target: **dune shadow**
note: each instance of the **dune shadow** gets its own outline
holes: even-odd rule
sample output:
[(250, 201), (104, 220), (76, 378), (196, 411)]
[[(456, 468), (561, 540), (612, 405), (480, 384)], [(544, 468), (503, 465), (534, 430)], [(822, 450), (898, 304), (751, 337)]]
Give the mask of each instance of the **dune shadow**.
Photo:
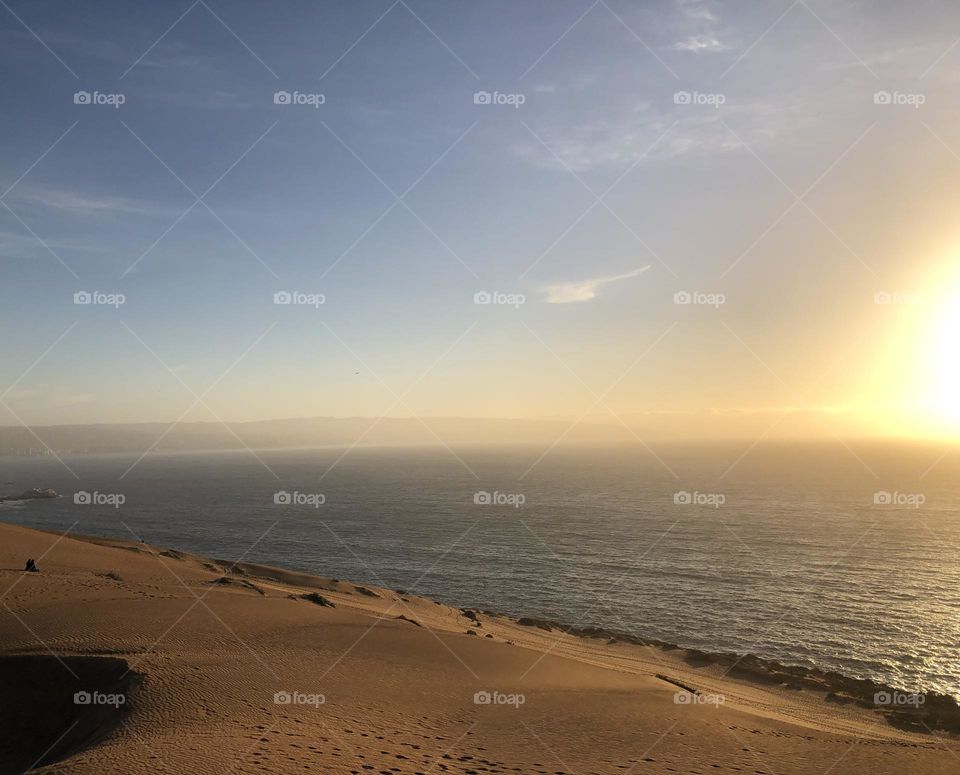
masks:
[(125, 659), (100, 656), (65, 656), (60, 659), (49, 655), (12, 655), (0, 657), (0, 728), (5, 732), (0, 737), (0, 773), (20, 773), (64, 759), (102, 740), (123, 721), (129, 711), (133, 692), (140, 679), (139, 675), (129, 670)]

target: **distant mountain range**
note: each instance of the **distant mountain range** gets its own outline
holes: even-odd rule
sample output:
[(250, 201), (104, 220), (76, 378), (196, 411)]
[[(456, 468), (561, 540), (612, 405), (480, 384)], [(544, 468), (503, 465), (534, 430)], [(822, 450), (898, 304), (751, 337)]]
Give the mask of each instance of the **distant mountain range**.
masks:
[(139, 452), (152, 448), (161, 451), (231, 450), (247, 447), (258, 449), (349, 445), (438, 444), (544, 442), (550, 443), (562, 436), (569, 441), (628, 441), (632, 436), (624, 427), (582, 423), (571, 429), (572, 421), (438, 417), (424, 418), (316, 417), (231, 423), (193, 422), (173, 425), (165, 423), (33, 426), (29, 430), (21, 426), (0, 427), (0, 455), (29, 455), (82, 453)]
[(222, 450), (361, 445), (382, 445), (498, 443), (611, 442), (652, 442), (712, 440), (805, 439), (865, 438), (881, 436), (871, 418), (853, 413), (829, 413), (811, 410), (764, 410), (760, 411), (710, 410), (699, 412), (638, 412), (604, 418), (599, 414), (581, 422), (563, 418), (529, 419), (459, 417), (391, 418), (357, 417), (316, 417), (227, 423), (211, 422), (101, 424), (0, 427), (0, 455), (30, 455), (84, 453)]

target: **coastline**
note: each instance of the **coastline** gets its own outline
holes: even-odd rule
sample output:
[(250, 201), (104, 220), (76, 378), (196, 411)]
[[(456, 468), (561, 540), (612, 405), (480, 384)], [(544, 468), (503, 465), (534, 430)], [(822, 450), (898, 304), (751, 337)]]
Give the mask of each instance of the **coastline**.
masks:
[[(818, 668), (783, 664), (751, 653), (742, 654), (691, 648), (655, 639), (643, 638), (610, 628), (572, 626), (549, 620), (520, 617), (518, 623), (584, 638), (599, 638), (656, 648), (680, 654), (685, 662), (696, 667), (714, 666), (722, 670), (724, 676), (764, 685), (776, 685), (787, 689), (823, 692), (825, 701), (840, 704), (852, 704), (882, 713), (891, 725), (919, 732), (940, 731), (956, 735), (960, 734), (960, 704), (953, 697), (937, 693), (913, 693), (894, 686)], [(919, 704), (896, 704), (894, 697), (923, 697)]]
[[(123, 660), (125, 677), (133, 679), (122, 722), (101, 719), (55, 755), (78, 773), (129, 764), (143, 753), (124, 730), (129, 726), (140, 738), (230, 730), (245, 719), (262, 714), (265, 728), (290, 708), (269, 701), (279, 691), (323, 690), (331, 682), (321, 713), (281, 720), (330, 738), (331, 714), (346, 731), (384, 715), (386, 729), (402, 728), (409, 737), (409, 714), (418, 710), (449, 744), (474, 721), (483, 733), (483, 748), (498, 753), (488, 771), (538, 771), (509, 737), (518, 717), (546, 741), (553, 732), (538, 726), (538, 713), (577, 717), (583, 729), (569, 730), (550, 746), (564, 746), (565, 772), (580, 771), (592, 756), (580, 734), (613, 735), (609, 750), (628, 764), (638, 737), (666, 734), (662, 747), (690, 745), (661, 724), (666, 717), (699, 743), (684, 755), (726, 762), (747, 754), (723, 748), (745, 729), (756, 729), (769, 750), (780, 738), (816, 740), (825, 757), (831, 749), (823, 739), (852, 743), (878, 773), (909, 753), (915, 772), (950, 772), (942, 737), (960, 731), (958, 705), (950, 698), (928, 699), (919, 708), (876, 707), (872, 695), (896, 690), (830, 673), (782, 666), (750, 656), (708, 654), (598, 628), (582, 628), (470, 608), (459, 609), (415, 595), (263, 565), (210, 559), (179, 550), (93, 536), (67, 536), (0, 523), (0, 594), (4, 595), (0, 635), (0, 679), (59, 671), (58, 658), (78, 674), (82, 660)], [(477, 706), (477, 692), (525, 697), (522, 709)], [(172, 704), (206, 709), (188, 724), (167, 710)], [(17, 712), (29, 718), (31, 703), (51, 701), (51, 688), (22, 701)], [(100, 679), (102, 692), (122, 685), (112, 667)], [(19, 572), (24, 556), (39, 557), (40, 574)], [(329, 772), (362, 772), (364, 768), (337, 763), (330, 749)], [(367, 748), (366, 740), (349, 740), (361, 757), (387, 756)], [(664, 759), (649, 764), (641, 772), (671, 772)], [(188, 681), (196, 697), (184, 695), (175, 678)], [(268, 735), (264, 759), (280, 754)], [(226, 747), (255, 741), (249, 731)], [(613, 756), (598, 771), (618, 771)], [(38, 664), (25, 671), (27, 657)], [(338, 705), (338, 694), (352, 698)], [(365, 711), (356, 715), (358, 697)]]
[[(816, 667), (786, 664), (754, 654), (695, 648), (602, 626), (580, 626), (542, 617), (509, 614), (487, 608), (468, 606), (459, 610), (480, 613), (513, 622), (524, 627), (535, 627), (546, 632), (607, 641), (610, 646), (615, 642), (654, 648), (679, 655), (685, 663), (695, 667), (714, 667), (723, 671), (723, 675), (762, 685), (774, 685), (793, 690), (803, 689), (824, 693), (824, 701), (838, 704), (853, 704), (865, 709), (875, 710), (886, 718), (891, 725), (918, 732), (934, 731), (960, 735), (960, 703), (952, 696), (931, 692), (923, 693), (921, 705), (894, 704), (893, 697), (919, 696), (905, 688)], [(330, 590), (319, 577), (307, 572), (270, 565), (216, 558), (215, 563), (232, 575), (270, 580), (287, 579), (305, 587), (318, 583), (318, 588)], [(74, 535), (76, 539), (115, 546), (119, 541), (100, 536)], [(878, 696), (892, 698), (890, 703), (877, 702)], [(191, 552), (170, 548), (166, 550), (187, 554)], [(443, 601), (433, 601), (441, 604), (454, 606)]]

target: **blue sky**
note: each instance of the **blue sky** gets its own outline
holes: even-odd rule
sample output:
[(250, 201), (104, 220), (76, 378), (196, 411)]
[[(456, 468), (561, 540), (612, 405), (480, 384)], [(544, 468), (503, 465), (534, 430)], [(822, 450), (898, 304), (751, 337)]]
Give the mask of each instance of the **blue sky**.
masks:
[[(846, 404), (877, 371), (864, 358), (899, 322), (871, 302), (876, 291), (914, 291), (952, 245), (958, 176), (956, 102), (960, 15), (949, 3), (882, 3), (536, 2), (407, 2), (64, 3), (15, 1), (0, 10), (3, 121), (0, 125), (0, 292), (6, 422), (55, 423), (178, 419), (199, 393), (223, 419), (394, 413), (577, 417), (637, 361), (606, 398), (617, 412), (777, 408), (803, 399), (818, 407)], [(285, 290), (324, 295), (322, 307), (274, 305), (273, 294)], [(74, 292), (123, 293), (123, 306), (73, 304)], [(723, 305), (676, 305), (673, 294), (683, 290), (723, 296)], [(523, 295), (519, 306), (473, 304), (481, 290)], [(122, 95), (123, 105), (74, 104), (75, 92)], [(323, 96), (323, 105), (274, 104), (277, 91)], [(851, 369), (816, 379), (866, 336)], [(474, 103), (477, 91), (520, 96), (523, 105)], [(905, 96), (905, 104), (876, 104), (877, 91)], [(188, 419), (211, 419), (201, 406)]]

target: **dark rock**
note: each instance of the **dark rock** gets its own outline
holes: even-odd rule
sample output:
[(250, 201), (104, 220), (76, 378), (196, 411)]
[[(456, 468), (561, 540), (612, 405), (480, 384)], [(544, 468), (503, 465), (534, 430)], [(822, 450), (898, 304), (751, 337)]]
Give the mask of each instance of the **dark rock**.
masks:
[(313, 592), (307, 593), (300, 596), (303, 599), (318, 605), (325, 607), (337, 607), (331, 601), (318, 593)]
[(59, 496), (57, 492), (50, 488), (32, 488), (32, 489), (18, 495), (0, 496), (0, 502), (9, 501), (19, 501), (45, 499), (58, 498)]

